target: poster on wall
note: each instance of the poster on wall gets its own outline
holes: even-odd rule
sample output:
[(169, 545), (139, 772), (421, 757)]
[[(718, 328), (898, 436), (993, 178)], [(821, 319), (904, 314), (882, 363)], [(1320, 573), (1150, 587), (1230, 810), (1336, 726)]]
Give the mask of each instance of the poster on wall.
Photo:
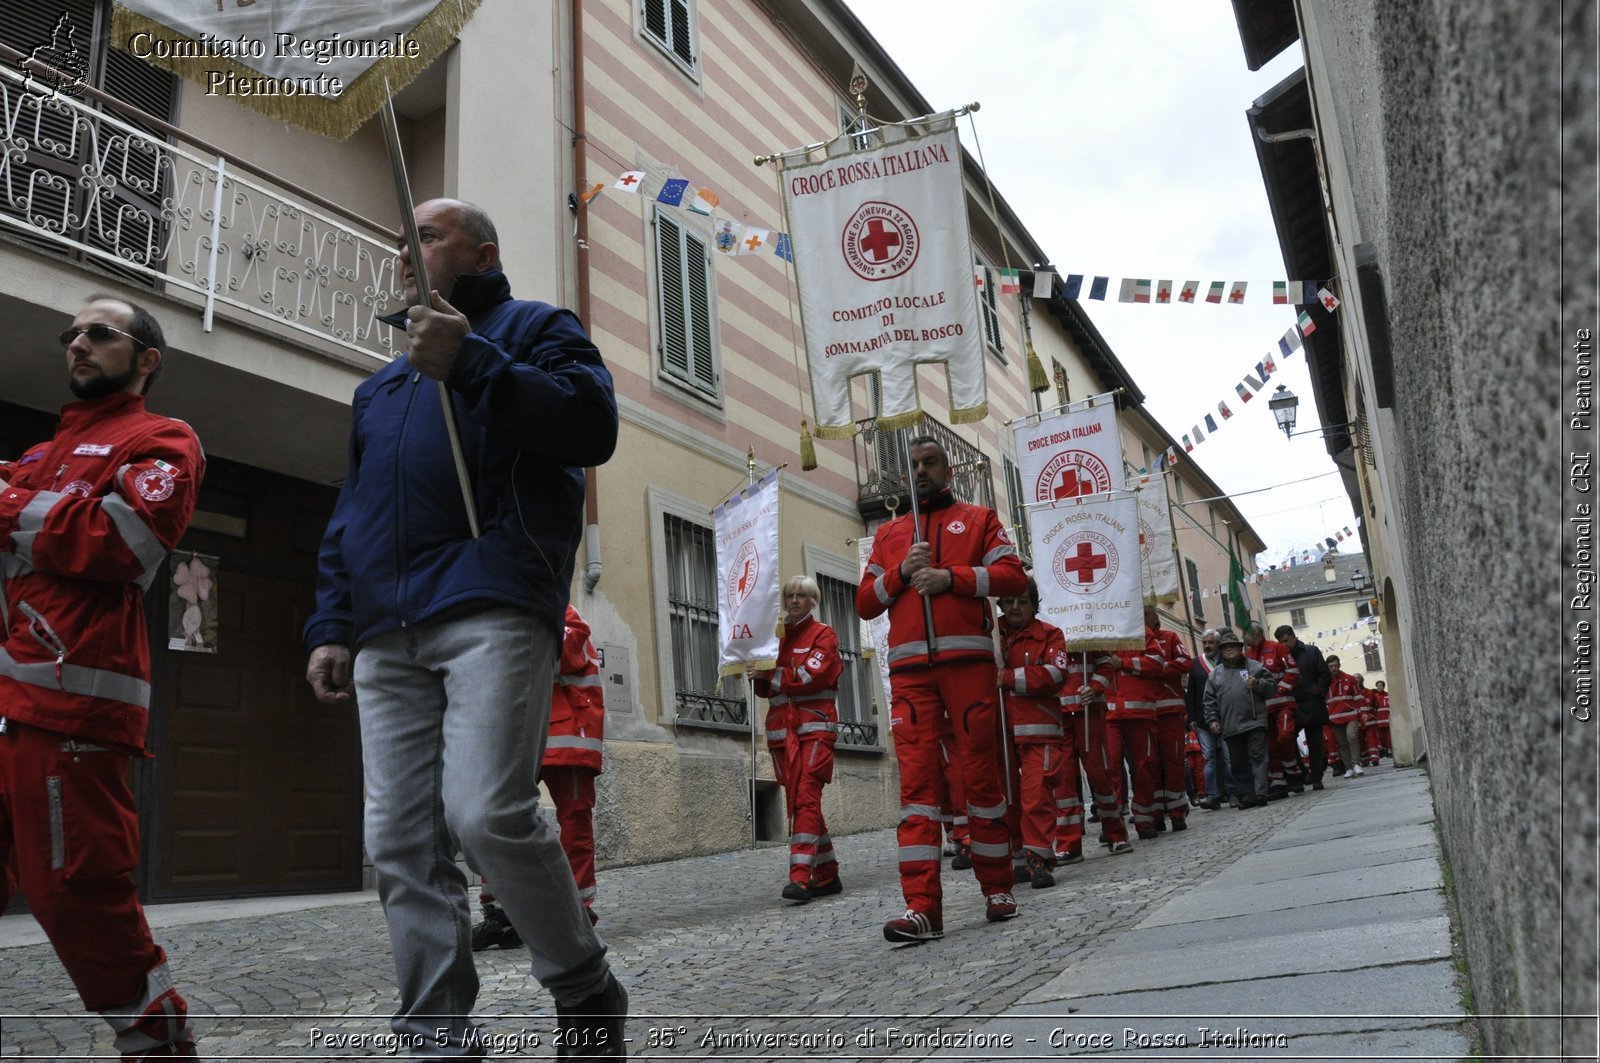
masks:
[(217, 577), (220, 563), (219, 557), (188, 552), (170, 554), (170, 579), (168, 613), (168, 649), (181, 652), (218, 653), (219, 634)]

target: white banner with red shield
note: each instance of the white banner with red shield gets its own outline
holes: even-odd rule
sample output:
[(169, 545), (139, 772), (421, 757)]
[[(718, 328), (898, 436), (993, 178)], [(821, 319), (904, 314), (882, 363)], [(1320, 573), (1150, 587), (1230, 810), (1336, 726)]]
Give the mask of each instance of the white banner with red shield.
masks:
[(1035, 575), (1041, 599), (1039, 617), (1060, 628), (1070, 649), (1127, 649), (1145, 646), (1138, 513), (1135, 492), (1124, 490), (1027, 507), (1026, 513), (1031, 537)]
[(1123, 485), (1125, 478), (1120, 433), (1113, 395), (1109, 393), (1076, 403), (1035, 420), (1031, 417), (1015, 421), (1013, 429), (1024, 504), (1042, 503), (1108, 492)]
[(1138, 503), (1138, 519), (1142, 564), (1143, 597), (1152, 602), (1175, 598), (1180, 594), (1165, 476), (1156, 476), (1134, 488)]
[(782, 613), (780, 565), (780, 490), (778, 472), (775, 468), (755, 482), (732, 495), (713, 509), (719, 621), (719, 675), (743, 674), (747, 667), (770, 669), (776, 665), (779, 643), (776, 625)]
[(794, 257), (818, 435), (828, 438), (844, 438), (856, 433), (850, 398), (852, 377), (876, 372), (882, 387), (876, 427), (887, 430), (913, 425), (921, 417), (916, 378), (918, 364), (946, 364), (952, 423), (980, 421), (987, 413), (983, 327), (980, 320), (962, 173), (962, 156), (953, 116), (943, 116), (916, 127), (884, 124), (869, 138), (875, 146), (813, 161), (806, 152), (787, 160), (781, 176)]

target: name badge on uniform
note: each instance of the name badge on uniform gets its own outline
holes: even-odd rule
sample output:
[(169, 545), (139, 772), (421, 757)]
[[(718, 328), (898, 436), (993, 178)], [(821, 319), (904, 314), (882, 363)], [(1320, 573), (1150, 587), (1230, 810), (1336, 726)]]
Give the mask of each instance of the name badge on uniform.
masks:
[(109, 456), (112, 451), (112, 446), (108, 444), (81, 443), (73, 451), (73, 456)]

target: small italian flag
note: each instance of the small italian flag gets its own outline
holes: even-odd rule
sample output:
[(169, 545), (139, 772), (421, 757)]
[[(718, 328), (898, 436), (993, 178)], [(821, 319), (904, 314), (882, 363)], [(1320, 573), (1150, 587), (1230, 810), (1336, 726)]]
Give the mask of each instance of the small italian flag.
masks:
[(1308, 336), (1317, 330), (1308, 311), (1303, 311), (1298, 315), (1297, 324), (1302, 336)]
[(1212, 303), (1219, 304), (1223, 301), (1226, 284), (1222, 281), (1211, 282), (1208, 293), (1205, 298), (1208, 303)]
[(1152, 283), (1150, 279), (1137, 279), (1135, 283), (1134, 301), (1137, 303), (1151, 303), (1151, 295)]
[(1273, 286), (1272, 301), (1274, 305), (1288, 305), (1288, 290), (1287, 281), (1274, 281)]

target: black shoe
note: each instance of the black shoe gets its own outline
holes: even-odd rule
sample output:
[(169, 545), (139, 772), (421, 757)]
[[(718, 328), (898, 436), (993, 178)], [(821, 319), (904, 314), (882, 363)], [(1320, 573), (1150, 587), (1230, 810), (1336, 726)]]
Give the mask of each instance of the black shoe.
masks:
[(1166, 819), (1160, 819), (1155, 821), (1154, 826), (1154, 830), (1158, 833), (1168, 831), (1168, 825)]
[(794, 881), (790, 881), (782, 888), (781, 895), (783, 899), (803, 903), (809, 902), (812, 898), (812, 891), (807, 885)]
[[(1279, 787), (1270, 788), (1265, 801), (1273, 801), (1282, 800), (1287, 797), (1289, 792), (1287, 789)], [(1258, 798), (1258, 801), (1263, 800)]]
[(811, 891), (811, 898), (815, 898), (842, 894), (842, 882), (837, 876), (828, 883), (812, 886)]
[(1173, 818), (1171, 826), (1172, 831), (1177, 832), (1187, 830), (1187, 823), (1186, 818)]
[(1136, 832), (1138, 838), (1142, 840), (1153, 840), (1158, 836), (1155, 830), (1139, 830)]
[(492, 948), (511, 949), (522, 948), (523, 942), (502, 909), (494, 908), (486, 911), (484, 920), (472, 927), (471, 948), (475, 953)]
[(951, 870), (966, 870), (972, 868), (971, 847), (966, 844), (958, 844), (956, 853), (951, 862)]
[(1024, 871), (1028, 874), (1026, 878), (1017, 881), (1028, 881), (1033, 889), (1041, 889), (1053, 887), (1056, 883), (1052, 870), (1052, 861), (1043, 858), (1029, 851)]
[(1198, 803), (1201, 808), (1208, 811), (1216, 811), (1220, 809), (1221, 803), (1220, 799), (1209, 798), (1205, 798)]
[(573, 1007), (556, 1006), (558, 1025), (557, 1059), (589, 1058), (626, 1060), (625, 1024), (628, 1012), (628, 994), (612, 973), (608, 972), (605, 985), (598, 991)]
[(1321, 791), (1325, 790), (1325, 784), (1320, 780), (1312, 781), (1311, 788), (1314, 791)]

